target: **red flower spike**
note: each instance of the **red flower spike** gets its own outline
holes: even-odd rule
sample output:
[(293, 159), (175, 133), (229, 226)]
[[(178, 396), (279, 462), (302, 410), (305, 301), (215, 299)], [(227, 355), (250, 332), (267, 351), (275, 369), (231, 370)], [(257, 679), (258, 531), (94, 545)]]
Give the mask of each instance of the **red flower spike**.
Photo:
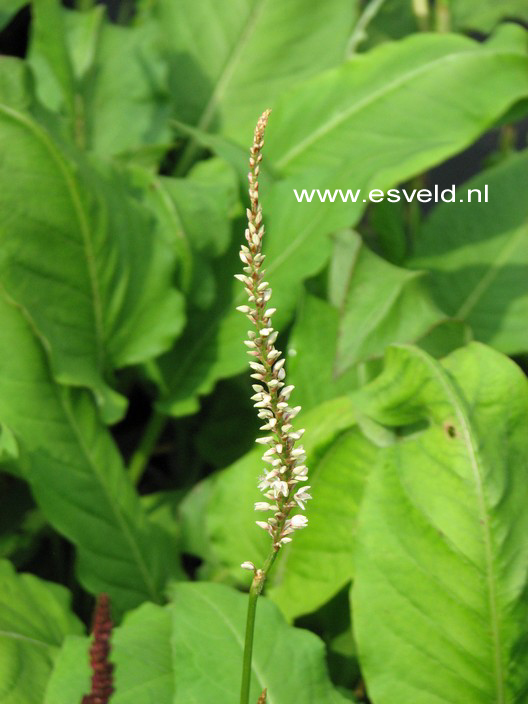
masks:
[(83, 697), (81, 704), (107, 704), (114, 690), (113, 683), (113, 664), (108, 661), (110, 650), (110, 640), (113, 624), (110, 615), (110, 600), (106, 594), (100, 594), (97, 600), (94, 612), (93, 631), (93, 640), (90, 649), (90, 663), (92, 671), (92, 685), (90, 694)]

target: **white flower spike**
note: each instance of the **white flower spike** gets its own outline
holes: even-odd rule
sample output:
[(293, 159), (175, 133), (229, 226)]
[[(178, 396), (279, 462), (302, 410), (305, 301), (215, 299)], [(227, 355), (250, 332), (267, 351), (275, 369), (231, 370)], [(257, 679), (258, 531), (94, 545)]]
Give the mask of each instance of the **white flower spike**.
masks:
[[(254, 361), (249, 362), (252, 372), (251, 377), (261, 383), (252, 385), (255, 394), (252, 398), (260, 419), (265, 420), (260, 429), (271, 434), (257, 438), (256, 443), (270, 446), (264, 453), (262, 459), (274, 468), (259, 478), (258, 487), (271, 502), (261, 501), (255, 503), (255, 511), (271, 511), (275, 514), (266, 521), (256, 521), (257, 525), (271, 535), (274, 554), (284, 545), (291, 541), (290, 533), (307, 526), (307, 518), (300, 514), (290, 517), (293, 508), (304, 510), (306, 502), (313, 497), (307, 492), (310, 486), (298, 487), (299, 483), (307, 481), (306, 454), (302, 445), (296, 448), (295, 444), (301, 437), (305, 430), (294, 431), (291, 422), (300, 410), (299, 406), (292, 408), (287, 404), (295, 386), (285, 384), (285, 360), (274, 346), (279, 333), (271, 325), (271, 317), (277, 310), (269, 305), (272, 294), (269, 282), (264, 280), (262, 244), (264, 229), (261, 206), (259, 202), (259, 189), (258, 178), (262, 156), (263, 138), (270, 111), (262, 114), (257, 124), (250, 153), (249, 187), (250, 207), (247, 211), (248, 226), (245, 232), (246, 244), (241, 247), (240, 258), (245, 265), (243, 274), (237, 274), (235, 278), (243, 283), (249, 305), (238, 305), (237, 310), (246, 315), (255, 328), (248, 332), (248, 339), (245, 343)], [(246, 569), (255, 569), (251, 562), (241, 565)]]

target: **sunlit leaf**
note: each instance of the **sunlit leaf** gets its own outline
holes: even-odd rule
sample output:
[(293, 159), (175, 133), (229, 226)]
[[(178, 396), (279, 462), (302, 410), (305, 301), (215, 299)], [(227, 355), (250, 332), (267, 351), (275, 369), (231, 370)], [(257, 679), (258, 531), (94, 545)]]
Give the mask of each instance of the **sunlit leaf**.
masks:
[(107, 167), (92, 168), (80, 160), (78, 164), (70, 162), (42, 129), (27, 116), (5, 106), (0, 106), (0, 152), (3, 164), (0, 193), (0, 237), (1, 241), (0, 274), (4, 288), (11, 299), (21, 307), (45, 345), (55, 377), (61, 382), (92, 387), (104, 409), (105, 417), (112, 420), (121, 412), (119, 403), (105, 382), (114, 368), (147, 360), (168, 348), (183, 324), (182, 298), (170, 284), (174, 262), (167, 245), (159, 238), (154, 238), (146, 212), (130, 195), (123, 175)]
[(354, 397), (359, 407), (380, 423), (410, 428), (401, 441), (382, 451), (368, 485), (359, 518), (355, 578), (352, 601), (356, 640), (369, 695), (377, 704), (441, 703), (524, 702), (528, 689), (526, 635), (528, 612), (528, 516), (527, 512), (528, 392), (526, 378), (511, 361), (477, 342), (450, 355), (442, 365), (417, 348), (392, 348), (388, 353), (385, 373)]
[[(435, 299), (446, 313), (469, 324), (476, 339), (497, 347), (501, 351), (512, 354), (528, 351), (528, 286), (528, 214), (524, 195), (528, 188), (528, 151), (512, 157), (503, 163), (479, 175), (456, 191), (466, 202), (458, 202), (455, 208), (448, 203), (440, 205), (425, 223), (417, 241), (416, 255), (410, 262), (411, 266), (431, 271), (427, 281)], [(474, 191), (471, 202), (467, 202), (468, 189), (479, 189), (480, 195)], [(488, 203), (483, 202), (486, 187), (489, 195)]]
[(83, 633), (83, 626), (70, 610), (70, 596), (65, 588), (51, 582), (44, 581), (30, 574), (17, 574), (9, 562), (3, 559), (0, 563), (0, 698), (3, 704), (41, 704), (45, 687), (52, 670), (54, 660), (65, 637), (69, 634)]

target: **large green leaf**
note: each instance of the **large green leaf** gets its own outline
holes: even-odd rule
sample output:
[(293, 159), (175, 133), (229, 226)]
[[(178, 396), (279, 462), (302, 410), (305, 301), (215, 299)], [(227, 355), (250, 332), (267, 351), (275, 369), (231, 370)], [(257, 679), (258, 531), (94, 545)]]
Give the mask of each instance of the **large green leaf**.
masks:
[(473, 192), (471, 202), (467, 202), (467, 190), (458, 188), (457, 199), (463, 198), (465, 202), (443, 204), (437, 207), (419, 233), (415, 256), (409, 264), (414, 267), (430, 270), (430, 287), (436, 301), (450, 316), (467, 322), (472, 328), (475, 338), (494, 346), (503, 352), (513, 354), (528, 351), (528, 286), (528, 214), (525, 197), (528, 187), (528, 150), (486, 171), (466, 184), (468, 189), (478, 188), (483, 198), (486, 185), (489, 193), (489, 202), (479, 202), (479, 195)]
[(107, 21), (101, 5), (88, 12), (68, 12), (60, 9), (57, 0), (39, 0), (34, 3), (37, 14), (28, 58), (37, 80), (37, 90), (40, 100), (51, 110), (70, 113), (70, 131), (78, 146), (92, 150), (104, 156), (139, 150), (146, 154), (151, 149), (150, 162), (158, 162), (170, 140), (169, 126), (170, 102), (168, 87), (168, 70), (158, 46), (156, 26), (148, 22), (129, 27), (118, 26)]
[[(172, 594), (174, 600), (172, 645), (176, 688), (174, 704), (201, 704), (210, 700), (221, 704), (232, 704), (239, 696), (247, 603), (247, 596), (221, 585), (200, 583), (176, 586)], [(256, 702), (263, 689), (267, 688), (267, 704), (288, 704), (296, 700), (309, 704), (344, 704), (345, 700), (330, 683), (326, 670), (323, 643), (314, 634), (287, 626), (277, 608), (265, 598), (259, 599), (252, 665), (251, 702)]]
[(230, 167), (220, 159), (210, 159), (199, 163), (186, 179), (156, 176), (145, 170), (135, 169), (136, 177), (143, 187), (145, 201), (155, 214), (158, 227), (169, 244), (178, 254), (180, 286), (190, 302), (201, 309), (206, 309), (213, 304), (216, 293), (216, 284), (209, 260), (222, 255), (229, 245), (232, 230), (230, 218), (238, 204), (238, 189), (235, 175)]
[(458, 0), (449, 6), (452, 25), (458, 30), (489, 32), (502, 19), (516, 19), (528, 21), (528, 7), (525, 0), (502, 0), (498, 3), (494, 0)]
[[(187, 315), (187, 324), (182, 334), (170, 351), (157, 361), (157, 374), (154, 378), (161, 391), (160, 407), (163, 411), (176, 416), (194, 412), (198, 407), (198, 396), (209, 392), (219, 378), (234, 375), (244, 367), (245, 355), (243, 342), (248, 326), (242, 315), (229, 315), (232, 307), (233, 289), (239, 287), (233, 276), (239, 271), (237, 251), (232, 246), (225, 255), (211, 262), (211, 268), (205, 270), (213, 277), (211, 282), (208, 275), (203, 276), (203, 271), (198, 270), (195, 275), (198, 286), (202, 275), (202, 285), (213, 286), (213, 295), (208, 307), (190, 303)], [(220, 326), (227, 313), (227, 320)]]
[(73, 67), (67, 44), (67, 37), (60, 0), (39, 0), (32, 2), (31, 42), (33, 50), (40, 54), (40, 60), (54, 80), (56, 85), (57, 93), (61, 97), (63, 105), (69, 119), (72, 132), (76, 132), (76, 90)]
[[(507, 26), (484, 45), (456, 35), (423, 35), (384, 45), (364, 56), (358, 56), (341, 67), (326, 72), (301, 84), (278, 104), (270, 121), (266, 143), (267, 157), (277, 171), (295, 179), (294, 187), (320, 188), (385, 189), (391, 184), (400, 182), (460, 150), (470, 143), (515, 102), (528, 94), (528, 79), (525, 31), (518, 27)], [(361, 201), (346, 208), (332, 204), (329, 210), (357, 213), (364, 205)], [(453, 96), (446, 102), (445, 95)]]
[(0, 278), (7, 293), (23, 310), (42, 340), (49, 355), (54, 375), (61, 382), (92, 387), (101, 403), (106, 403), (105, 416), (114, 419), (119, 412), (104, 379), (116, 368), (146, 360), (165, 350), (180, 330), (183, 322), (181, 295), (170, 286), (174, 262), (170, 250), (163, 240), (155, 237), (145, 211), (131, 197), (121, 173), (105, 167), (90, 167), (81, 160), (75, 165), (65, 158), (47, 134), (28, 117), (5, 106), (0, 106), (0, 151), (3, 167), (0, 183)]
[[(115, 664), (115, 693), (111, 700), (117, 704), (201, 704), (214, 701), (218, 704), (232, 704), (239, 696), (247, 603), (247, 596), (221, 585), (197, 583), (175, 586), (172, 591), (173, 603), (163, 608), (148, 603), (127, 616), (122, 626), (113, 631), (111, 659)], [(333, 687), (326, 672), (323, 643), (313, 634), (287, 626), (276, 607), (263, 597), (259, 602), (253, 662), (253, 676), (251, 702), (255, 702), (265, 686), (268, 690), (267, 704), (290, 704), (294, 696), (305, 704), (344, 704), (345, 700)], [(60, 654), (46, 694), (45, 704), (69, 704), (79, 701), (88, 688), (87, 639), (68, 638)]]
[(239, 0), (219, 3), (208, 0), (184, 0), (176, 3), (171, 0), (161, 0), (155, 7), (166, 42), (168, 57), (172, 64), (174, 79), (172, 89), (178, 118), (205, 130), (221, 127), (224, 133), (244, 143), (250, 140), (255, 120), (255, 114), (270, 106), (280, 94), (290, 89), (300, 80), (321, 70), (340, 63), (344, 56), (347, 39), (352, 25), (355, 2), (351, 0), (329, 0), (323, 4), (315, 0)]
[(397, 426), (410, 426), (399, 442), (384, 450), (368, 484), (360, 514), (357, 540), (356, 573), (352, 598), (355, 633), (369, 693), (375, 704), (483, 704), (523, 704), (528, 692), (526, 635), (528, 619), (528, 493), (527, 470), (528, 442), (528, 390), (526, 378), (511, 361), (482, 344), (474, 343), (450, 355), (441, 365), (417, 348), (393, 348), (388, 352), (384, 374), (355, 396), (358, 406), (379, 422)]
[[(283, 549), (269, 578), (269, 594), (288, 618), (307, 613), (326, 602), (351, 578), (353, 571), (351, 535), (355, 529), (356, 513), (368, 469), (373, 462), (376, 450), (357, 430), (350, 402), (347, 398), (338, 398), (323, 404), (305, 415), (300, 422), (306, 429), (304, 440), (309, 470), (309, 482), (314, 499), (307, 505), (306, 514), (310, 523), (306, 530), (296, 534), (292, 543)], [(257, 486), (262, 450), (256, 449), (210, 480), (213, 489), (205, 496), (206, 506), (201, 507), (206, 516), (205, 530), (213, 556), (239, 582), (245, 577), (239, 565), (246, 560), (252, 560), (257, 566), (262, 564), (270, 549), (270, 537), (254, 525), (258, 517), (254, 510), (254, 502), (262, 498)], [(184, 501), (183, 513), (191, 516), (194, 502), (203, 500), (203, 492)]]
[(70, 597), (65, 588), (53, 583), (44, 581), (30, 574), (17, 574), (9, 562), (2, 559), (0, 563), (0, 699), (3, 704), (41, 704), (46, 684), (51, 673), (55, 657), (64, 639), (67, 634), (82, 633), (83, 627), (79, 620), (71, 613), (69, 605)]
[(148, 521), (137, 496), (126, 475), (120, 456), (110, 435), (99, 419), (92, 397), (88, 392), (60, 387), (52, 379), (43, 349), (19, 307), (12, 305), (0, 298), (0, 419), (15, 435), (23, 451), (23, 474), (28, 480), (37, 501), (49, 522), (76, 545), (78, 552), (77, 574), (82, 584), (93, 593), (108, 592), (119, 609), (126, 609), (147, 599), (160, 600), (167, 577), (178, 572), (176, 546), (162, 531)]
[(44, 698), (39, 701), (48, 704), (68, 704), (82, 701), (82, 697), (90, 692), (90, 658), (89, 654), (90, 638), (72, 635), (65, 638), (62, 648), (56, 657), (55, 664), (47, 685)]

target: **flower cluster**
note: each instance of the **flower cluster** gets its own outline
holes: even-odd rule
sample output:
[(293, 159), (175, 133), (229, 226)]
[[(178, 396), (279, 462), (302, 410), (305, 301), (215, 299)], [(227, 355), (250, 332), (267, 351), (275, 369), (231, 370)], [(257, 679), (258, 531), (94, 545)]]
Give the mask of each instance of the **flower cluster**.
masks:
[[(307, 481), (306, 455), (302, 445), (295, 446), (305, 430), (293, 430), (292, 421), (300, 410), (299, 406), (290, 408), (289, 399), (294, 387), (285, 383), (284, 359), (275, 347), (278, 334), (271, 322), (275, 309), (268, 306), (272, 293), (269, 283), (264, 279), (262, 244), (264, 229), (258, 191), (259, 187), (258, 179), (262, 155), (263, 137), (270, 110), (263, 113), (256, 126), (253, 145), (250, 150), (249, 193), (251, 207), (247, 210), (248, 224), (245, 234), (247, 245), (241, 246), (240, 257), (244, 265), (243, 273), (235, 277), (244, 284), (249, 304), (240, 306), (236, 309), (247, 315), (255, 329), (248, 331), (247, 352), (254, 359), (249, 363), (252, 370), (251, 378), (255, 379), (253, 400), (263, 424), (260, 429), (267, 432), (266, 436), (258, 438), (256, 442), (267, 446), (262, 458), (267, 465), (258, 485), (266, 500), (255, 503), (255, 510), (274, 514), (265, 521), (256, 521), (257, 525), (267, 531), (272, 538), (274, 551), (291, 541), (291, 533), (307, 526), (307, 518), (301, 514), (290, 516), (293, 509), (305, 510), (305, 502), (311, 498), (308, 492), (310, 486), (297, 486)], [(255, 570), (253, 563), (245, 562), (241, 566), (250, 570)]]

